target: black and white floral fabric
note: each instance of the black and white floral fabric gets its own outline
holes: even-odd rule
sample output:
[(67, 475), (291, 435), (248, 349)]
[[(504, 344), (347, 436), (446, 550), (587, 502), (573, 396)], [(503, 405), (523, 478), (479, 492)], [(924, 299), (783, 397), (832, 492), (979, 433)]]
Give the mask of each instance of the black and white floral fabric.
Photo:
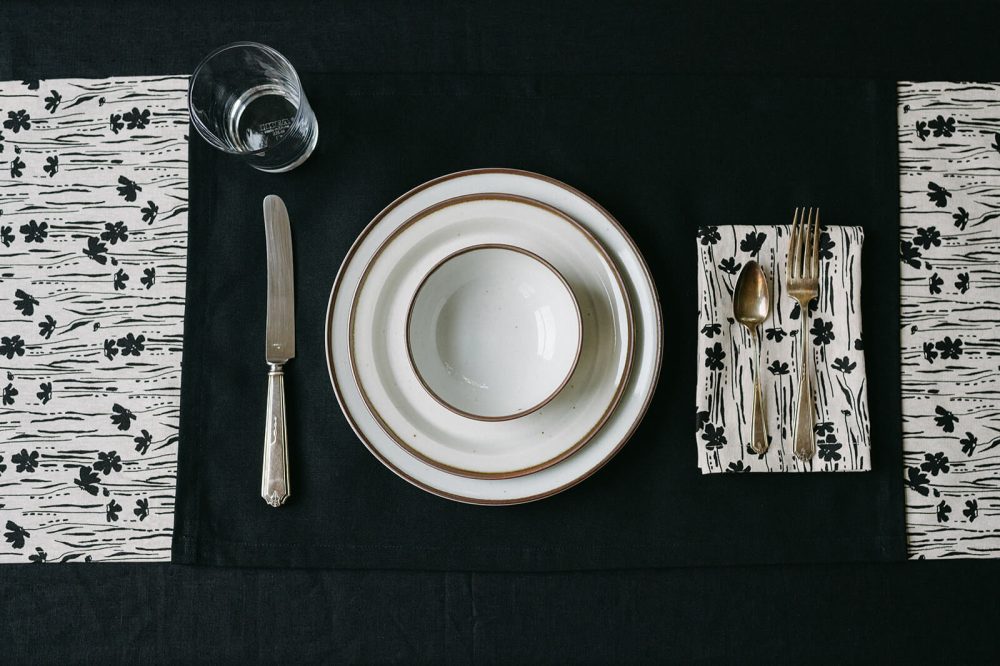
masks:
[(187, 146), (186, 77), (12, 81), (0, 83), (0, 492), (0, 562), (131, 561), (169, 560), (173, 517), (185, 279), (187, 215)]
[[(863, 230), (859, 227), (825, 226), (820, 239), (821, 273), (820, 296), (804, 314), (796, 301), (786, 294), (784, 282), (789, 226), (725, 226), (701, 228), (698, 233), (699, 279), (697, 426), (698, 463), (702, 473), (866, 471), (870, 469), (870, 434), (860, 301)], [(772, 307), (771, 317), (760, 327), (762, 383), (770, 445), (767, 453), (759, 456), (749, 448), (752, 410), (752, 375), (755, 353), (749, 332), (733, 319), (732, 295), (741, 267), (752, 258), (762, 265), (771, 285)], [(816, 427), (817, 452), (812, 461), (801, 462), (792, 455), (793, 422), (797, 405), (800, 321), (804, 315), (808, 318), (809, 348), (815, 373)]]
[(908, 540), (911, 558), (1000, 557), (1000, 84), (928, 82), (903, 83), (898, 86), (898, 120), (900, 164), (902, 404)]

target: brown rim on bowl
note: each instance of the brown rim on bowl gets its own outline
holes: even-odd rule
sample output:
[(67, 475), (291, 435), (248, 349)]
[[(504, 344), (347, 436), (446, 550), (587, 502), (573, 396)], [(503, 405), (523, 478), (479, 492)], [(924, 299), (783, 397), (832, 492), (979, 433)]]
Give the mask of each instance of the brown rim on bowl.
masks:
[[(606, 465), (631, 438), (652, 402), (662, 364), (663, 330), (658, 294), (649, 268), (634, 241), (616, 219), (602, 206), (583, 192), (559, 180), (530, 171), (502, 167), (471, 169), (452, 173), (424, 182), (396, 198), (374, 217), (354, 241), (341, 263), (331, 289), (325, 321), (325, 349), (329, 374), (334, 392), (342, 412), (355, 434), (373, 456), (395, 474), (412, 485), (434, 495), (457, 502), (485, 506), (506, 506), (533, 502), (558, 494), (584, 481)], [(575, 478), (557, 487), (529, 496), (510, 499), (489, 499), (465, 496), (440, 489), (419, 480), (400, 469), (385, 457), (366, 437), (347, 406), (337, 379), (332, 346), (332, 329), (334, 310), (346, 270), (361, 245), (376, 226), (393, 210), (407, 199), (430, 187), (461, 177), (487, 174), (504, 174), (521, 176), (550, 184), (585, 202), (596, 210), (612, 225), (633, 251), (650, 289), (654, 302), (657, 343), (651, 388), (632, 423), (611, 451), (599, 462)], [(631, 298), (626, 288), (627, 301)]]
[[(632, 317), (632, 307), (627, 291), (616, 264), (596, 238), (579, 223), (552, 206), (521, 196), (499, 193), (474, 193), (443, 200), (418, 212), (402, 223), (387, 236), (374, 253), (362, 272), (352, 301), (349, 320), (349, 359), (355, 383), (370, 414), (384, 432), (403, 449), (425, 463), (452, 474), (473, 478), (490, 479), (502, 479), (528, 475), (554, 465), (570, 456), (591, 440), (609, 418), (620, 401), (630, 377), (635, 334)], [(485, 472), (455, 467), (434, 459), (413, 447), (387, 423), (373, 403), (360, 378), (357, 366), (354, 333), (358, 298), (372, 268), (387, 247), (406, 230), (424, 218), (444, 208), (471, 201), (483, 201), (500, 200), (526, 204), (549, 212), (569, 224), (593, 246), (607, 264), (621, 292), (626, 312), (625, 357), (625, 366), (614, 393), (597, 422), (580, 439), (552, 458), (525, 468), (500, 472)]]
[[(569, 382), (579, 362), (583, 340), (583, 328), (581, 312), (575, 294), (563, 275), (550, 263), (535, 253), (513, 245), (498, 243), (484, 243), (463, 248), (445, 257), (432, 267), (419, 283), (409, 304), (407, 312), (405, 331), (406, 346), (410, 365), (421, 384), (428, 394), (444, 407), (461, 416), (479, 421), (496, 422), (511, 420), (525, 416), (543, 407), (559, 394)], [(498, 249), (520, 253), (540, 263), (556, 276), (569, 294), (576, 314), (577, 332), (577, 344), (572, 362), (565, 376), (556, 388), (539, 402), (512, 414), (493, 416), (475, 414), (452, 405), (433, 390), (420, 372), (414, 359), (410, 333), (410, 326), (416, 301), (420, 292), (432, 275), (452, 259), (468, 253), (487, 249)]]

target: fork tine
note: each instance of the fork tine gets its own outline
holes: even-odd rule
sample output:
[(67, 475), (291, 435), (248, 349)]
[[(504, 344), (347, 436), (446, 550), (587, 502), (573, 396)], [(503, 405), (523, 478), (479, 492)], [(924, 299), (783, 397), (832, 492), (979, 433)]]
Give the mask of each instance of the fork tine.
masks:
[(813, 208), (809, 207), (808, 214), (804, 235), (803, 233), (803, 242), (801, 272), (801, 277), (809, 279), (811, 277), (812, 263), (811, 251), (812, 245), (811, 241), (812, 237), (813, 221)]
[(796, 207), (793, 215), (793, 219), (789, 239), (789, 249), (788, 247), (786, 270), (788, 279), (794, 279), (796, 276), (795, 262), (798, 255), (798, 241), (799, 219), (800, 208)]
[(812, 274), (814, 278), (819, 279), (819, 260), (818, 247), (820, 236), (820, 209), (816, 208), (816, 227), (813, 236), (813, 248), (812, 253), (813, 261)]

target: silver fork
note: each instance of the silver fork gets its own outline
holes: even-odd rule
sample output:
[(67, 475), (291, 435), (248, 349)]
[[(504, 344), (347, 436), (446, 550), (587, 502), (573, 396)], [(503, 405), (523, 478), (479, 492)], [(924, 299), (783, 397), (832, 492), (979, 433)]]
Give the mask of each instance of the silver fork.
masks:
[(798, 406), (793, 436), (795, 457), (804, 461), (810, 460), (815, 454), (813, 393), (809, 359), (812, 355), (808, 343), (809, 302), (819, 295), (819, 265), (818, 246), (820, 234), (819, 213), (818, 208), (813, 221), (813, 208), (809, 207), (807, 216), (804, 208), (796, 208), (791, 228), (787, 261), (787, 292), (800, 303), (800, 354)]

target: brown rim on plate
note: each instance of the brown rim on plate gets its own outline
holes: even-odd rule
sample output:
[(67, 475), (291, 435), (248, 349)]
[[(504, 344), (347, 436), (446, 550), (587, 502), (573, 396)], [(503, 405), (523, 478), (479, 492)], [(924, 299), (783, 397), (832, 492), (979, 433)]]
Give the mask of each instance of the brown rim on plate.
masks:
[[(513, 245), (498, 243), (485, 243), (466, 247), (450, 254), (434, 265), (421, 280), (416, 289), (408, 307), (405, 330), (406, 347), (410, 365), (419, 381), (428, 394), (444, 407), (461, 416), (479, 421), (498, 422), (516, 419), (534, 412), (543, 407), (556, 397), (569, 382), (579, 362), (583, 340), (583, 325), (579, 306), (575, 294), (563, 275), (545, 259), (535, 253)], [(569, 293), (574, 307), (578, 334), (577, 345), (572, 362), (565, 376), (555, 390), (539, 402), (516, 413), (497, 416), (486, 416), (471, 413), (452, 405), (434, 391), (425, 380), (414, 359), (410, 333), (410, 326), (416, 301), (421, 290), (434, 273), (450, 260), (467, 253), (485, 249), (498, 249), (520, 253), (540, 263), (555, 275)]]
[[(431, 494), (457, 502), (486, 506), (505, 506), (532, 502), (558, 494), (584, 481), (606, 465), (631, 438), (647, 411), (655, 393), (662, 364), (662, 345), (663, 341), (662, 318), (656, 286), (645, 260), (632, 239), (617, 220), (603, 207), (586, 194), (556, 179), (530, 171), (507, 168), (480, 168), (456, 172), (433, 179), (415, 187), (398, 197), (379, 212), (358, 236), (343, 259), (332, 286), (325, 322), (325, 347), (329, 374), (336, 398), (346, 419), (358, 438), (380, 462), (402, 479)], [(442, 490), (414, 478), (391, 463), (369, 442), (346, 406), (334, 367), (332, 340), (332, 325), (334, 308), (345, 272), (355, 254), (368, 235), (386, 215), (408, 198), (428, 188), (455, 178), (480, 174), (503, 174), (516, 175), (546, 182), (565, 191), (592, 206), (613, 226), (633, 251), (648, 283), (655, 303), (657, 346), (652, 380), (653, 385), (633, 422), (617, 444), (601, 461), (576, 478), (560, 486), (534, 495), (512, 499), (487, 499), (464, 496)]]
[[(556, 464), (569, 457), (592, 439), (608, 420), (621, 400), (630, 377), (633, 360), (635, 332), (630, 298), (617, 266), (600, 242), (586, 229), (570, 217), (553, 207), (529, 198), (503, 193), (474, 193), (443, 200), (420, 211), (406, 220), (390, 233), (375, 251), (363, 270), (352, 300), (349, 321), (349, 358), (354, 381), (370, 414), (386, 435), (411, 455), (432, 466), (455, 475), (481, 479), (505, 479), (528, 475)], [(451, 466), (436, 460), (415, 449), (388, 425), (373, 404), (358, 375), (354, 336), (356, 309), (361, 290), (374, 264), (389, 245), (405, 231), (424, 218), (442, 209), (461, 203), (490, 200), (510, 201), (537, 207), (558, 217), (572, 226), (592, 245), (607, 263), (623, 297), (626, 314), (626, 363), (614, 394), (597, 422), (576, 442), (552, 458), (527, 468), (502, 472), (482, 472)], [(328, 358), (328, 367), (332, 370), (332, 358)]]

